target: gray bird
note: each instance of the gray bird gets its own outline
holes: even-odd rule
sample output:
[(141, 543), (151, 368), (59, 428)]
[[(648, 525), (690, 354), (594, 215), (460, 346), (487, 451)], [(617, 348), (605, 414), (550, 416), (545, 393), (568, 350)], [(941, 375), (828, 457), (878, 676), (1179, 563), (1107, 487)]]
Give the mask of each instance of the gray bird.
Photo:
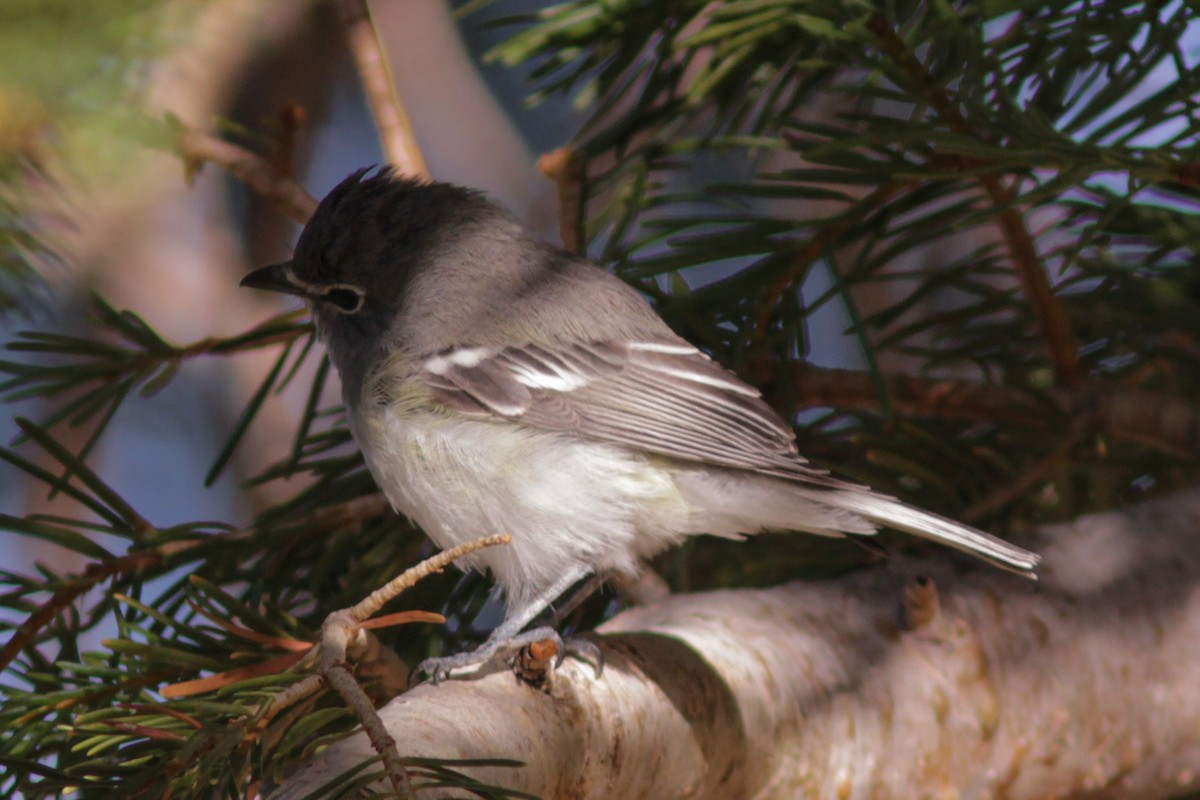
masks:
[(506, 649), (558, 635), (546, 628), (521, 633), (537, 615), (583, 578), (636, 574), (642, 561), (696, 533), (736, 538), (766, 530), (795, 530), (827, 536), (871, 535), (883, 524), (972, 553), (1004, 568), (1031, 575), (1040, 558), (999, 539), (831, 475), (799, 456), (792, 429), (747, 384), (671, 331), (636, 291), (599, 266), (538, 239), (479, 191), (359, 169), (326, 196), (300, 235), (292, 261), (252, 271), (241, 285), (296, 294), (309, 302), (318, 331), (341, 378), (349, 423), (371, 473), (396, 510), (412, 519), (443, 549), (492, 533), (511, 533), (512, 544), (475, 552), (467, 566), (490, 570), (507, 598), (507, 618), (477, 651), (422, 662), (419, 668), (437, 681)]

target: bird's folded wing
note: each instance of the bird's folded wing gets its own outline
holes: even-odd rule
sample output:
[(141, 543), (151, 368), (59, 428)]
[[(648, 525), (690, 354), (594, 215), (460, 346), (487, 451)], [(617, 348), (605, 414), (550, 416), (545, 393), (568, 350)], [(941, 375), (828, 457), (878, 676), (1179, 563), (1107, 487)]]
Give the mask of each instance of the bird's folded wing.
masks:
[(546, 430), (567, 432), (586, 438), (685, 460), (744, 469), (838, 489), (855, 486), (807, 463), (797, 452), (793, 433), (751, 387), (681, 339), (620, 342), (593, 342), (555, 347), (533, 344), (507, 348), (461, 347), (422, 358), (419, 379), (434, 399), (461, 414), (507, 420)]

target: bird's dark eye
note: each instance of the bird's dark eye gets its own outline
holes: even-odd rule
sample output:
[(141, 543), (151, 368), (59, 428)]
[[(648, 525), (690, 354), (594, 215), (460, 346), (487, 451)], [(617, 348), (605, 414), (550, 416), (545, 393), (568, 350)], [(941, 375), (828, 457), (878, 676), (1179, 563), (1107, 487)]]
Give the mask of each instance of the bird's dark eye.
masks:
[(324, 299), (332, 304), (340, 311), (347, 314), (355, 314), (361, 310), (364, 300), (364, 293), (356, 287), (342, 286), (335, 286), (328, 289), (324, 294)]

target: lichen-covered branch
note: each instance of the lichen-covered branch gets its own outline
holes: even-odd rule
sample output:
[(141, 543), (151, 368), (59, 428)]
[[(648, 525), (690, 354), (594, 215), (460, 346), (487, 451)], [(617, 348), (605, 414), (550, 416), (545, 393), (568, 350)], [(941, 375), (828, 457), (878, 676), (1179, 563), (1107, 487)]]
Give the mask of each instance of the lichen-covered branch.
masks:
[[(675, 597), (621, 614), (602, 629), (606, 668), (598, 679), (588, 665), (568, 662), (545, 693), (518, 683), (504, 670), (473, 679), (419, 687), (386, 705), (380, 715), (405, 755), (444, 758), (519, 758), (526, 766), (470, 768), (480, 779), (549, 798), (685, 797), (698, 798), (971, 796), (976, 797), (1167, 797), (1200, 787), (1200, 687), (1194, 679), (1200, 656), (1200, 491), (1118, 512), (1094, 515), (1045, 532), (1045, 566), (1037, 583), (981, 567), (961, 566), (943, 553), (826, 582)], [(283, 786), (274, 798), (299, 798), (374, 751), (357, 736), (333, 747)]]

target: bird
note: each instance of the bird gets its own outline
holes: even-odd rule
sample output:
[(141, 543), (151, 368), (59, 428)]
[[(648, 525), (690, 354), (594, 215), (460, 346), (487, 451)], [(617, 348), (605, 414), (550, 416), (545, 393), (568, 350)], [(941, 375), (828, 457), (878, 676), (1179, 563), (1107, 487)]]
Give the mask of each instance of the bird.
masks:
[(240, 285), (299, 296), (309, 305), (317, 332), (340, 378), (348, 425), (374, 480), (396, 511), (410, 518), (443, 550), (492, 533), (509, 533), (510, 545), (475, 551), (463, 566), (489, 572), (507, 600), (504, 620), (476, 650), (423, 660), (417, 669), (436, 682), (535, 640), (561, 639), (551, 627), (525, 628), (581, 581), (637, 575), (646, 560), (696, 534), (739, 538), (764, 531), (797, 531), (826, 536), (868, 537), (884, 525), (968, 552), (1004, 568), (1033, 577), (1040, 557), (994, 536), (902, 502), (812, 464), (798, 452), (795, 433), (753, 387), (674, 332), (637, 290), (598, 264), (540, 239), (482, 191), (371, 167), (355, 171), (328, 193), (303, 228), (290, 260), (251, 271)]

